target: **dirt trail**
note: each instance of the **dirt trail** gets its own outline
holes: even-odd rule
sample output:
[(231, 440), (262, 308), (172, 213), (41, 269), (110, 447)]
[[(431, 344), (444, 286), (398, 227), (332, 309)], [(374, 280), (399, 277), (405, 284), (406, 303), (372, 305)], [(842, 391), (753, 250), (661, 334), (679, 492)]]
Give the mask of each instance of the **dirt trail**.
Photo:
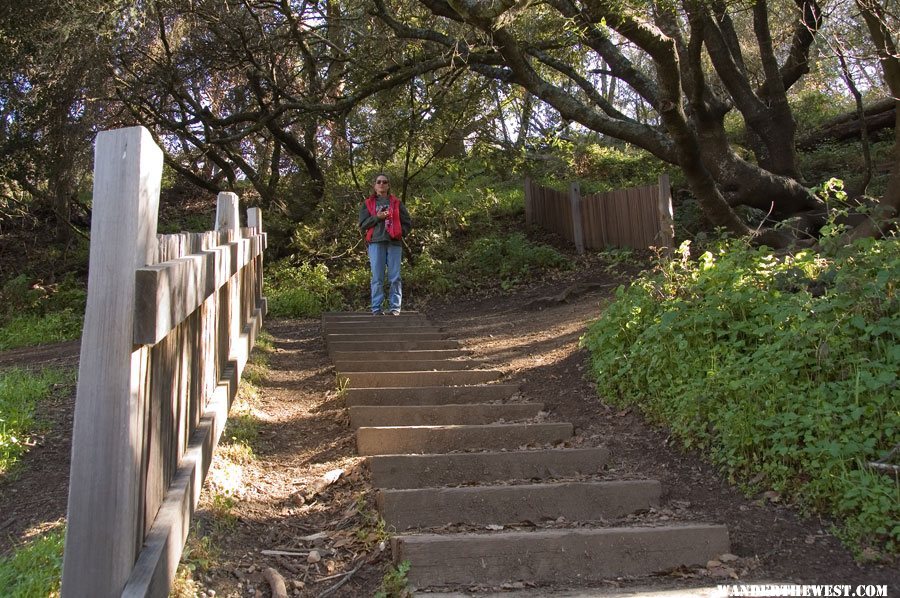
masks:
[[(355, 452), (354, 439), (316, 320), (269, 320), (264, 327), (274, 339), (269, 378), (259, 383), (259, 396), (253, 403), (253, 412), (261, 421), (259, 436), (253, 443), (255, 457), (234, 471), (217, 458), (198, 513), (196, 528), (209, 537), (216, 551), (204, 563), (195, 551), (194, 591), (197, 595), (270, 596), (263, 570), (273, 566), (286, 579), (289, 595), (316, 596), (342, 582), (332, 596), (372, 596), (380, 585), (387, 563), (367, 477)], [(890, 593), (900, 588), (900, 572), (886, 565), (856, 565), (848, 551), (830, 534), (828, 521), (800, 518), (792, 507), (743, 496), (695, 453), (682, 451), (664, 431), (653, 429), (637, 413), (606, 406), (597, 396), (590, 378), (588, 356), (577, 345), (579, 336), (612, 295), (613, 286), (569, 298), (569, 302), (538, 310), (525, 307), (533, 299), (557, 294), (571, 283), (590, 280), (614, 283), (598, 266), (549, 284), (496, 297), (427, 306), (425, 311), (434, 322), (450, 327), (477, 358), (505, 371), (512, 381), (521, 383), (523, 396), (546, 404), (551, 421), (572, 421), (576, 426), (575, 446), (607, 445), (612, 455), (608, 470), (617, 477), (655, 477), (664, 485), (663, 503), (703, 521), (725, 523), (730, 530), (732, 551), (741, 559), (730, 568), (743, 582), (758, 580), (810, 583), (888, 584)], [(72, 400), (46, 407), (50, 429), (26, 457), (16, 478), (0, 479), (0, 551), (4, 552), (17, 542), (65, 515)], [(599, 586), (605, 590), (648, 586), (665, 588), (715, 584), (723, 571), (692, 570), (643, 579), (612, 579)], [(229, 475), (237, 477), (236, 490), (223, 499), (223, 483)], [(338, 468), (345, 470), (336, 483), (322, 485), (323, 475)], [(0, 354), (2, 367), (29, 362)], [(457, 588), (466, 591), (490, 591), (504, 588)], [(231, 525), (220, 525), (224, 510)], [(295, 554), (272, 554), (273, 549)]]

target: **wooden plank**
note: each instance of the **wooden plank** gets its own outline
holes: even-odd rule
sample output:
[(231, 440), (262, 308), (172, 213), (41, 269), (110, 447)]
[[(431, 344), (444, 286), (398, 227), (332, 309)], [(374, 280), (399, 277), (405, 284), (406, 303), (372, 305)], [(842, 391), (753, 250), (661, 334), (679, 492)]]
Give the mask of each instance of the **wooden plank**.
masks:
[(645, 239), (645, 247), (660, 246), (657, 240), (658, 234), (658, 221), (656, 212), (656, 208), (658, 189), (657, 185), (644, 187), (642, 206), (642, 214), (644, 223)]
[(62, 584), (62, 596), (110, 596), (121, 593), (143, 541), (141, 451), (144, 420), (144, 380), (147, 349), (132, 345), (135, 290), (135, 269), (153, 262), (157, 254), (156, 228), (163, 155), (143, 126), (98, 133), (96, 144), (88, 295), (82, 339), (74, 423), (64, 570)]
[(199, 500), (200, 491), (211, 461), (212, 454), (224, 427), (230, 405), (237, 390), (239, 375), (232, 371), (223, 376), (201, 421), (188, 450), (180, 463), (162, 506), (122, 593), (123, 597), (167, 596), (170, 590), (190, 526), (190, 519)]
[[(688, 524), (652, 527), (619, 527), (560, 529), (540, 529), (533, 531), (506, 530), (494, 533), (457, 533), (398, 535), (391, 538), (394, 562), (410, 561), (408, 580), (414, 587), (470, 585), (498, 586), (506, 582), (526, 581), (544, 584), (570, 585), (572, 580), (591, 581), (602, 587), (602, 582), (619, 577), (638, 577), (670, 570), (680, 566), (705, 565), (709, 560), (729, 551), (729, 537), (725, 525)], [(681, 595), (697, 595), (689, 590)]]
[(654, 223), (650, 211), (652, 198), (650, 194), (655, 192), (655, 185), (652, 187), (642, 187), (640, 190), (640, 200), (637, 206), (640, 220), (641, 240), (640, 238), (641, 248), (647, 248), (651, 246), (654, 233), (653, 229)]
[[(263, 288), (264, 258), (263, 253), (265, 238), (263, 235), (263, 217), (261, 209), (256, 207), (247, 209), (247, 216), (248, 226), (255, 228), (254, 242), (258, 243), (258, 251), (255, 267), (256, 277), (254, 291), (254, 306), (263, 310), (263, 316), (267, 311), (267, 304), (263, 295)], [(257, 252), (257, 248), (255, 246), (253, 252)]]
[(598, 245), (596, 241), (597, 230), (595, 225), (593, 213), (594, 207), (591, 195), (582, 197), (581, 207), (582, 213), (582, 221), (585, 249), (596, 249)]
[(171, 334), (150, 350), (149, 395), (148, 419), (143, 442), (143, 451), (146, 455), (145, 492), (144, 533), (149, 532), (174, 473), (177, 457), (172, 454), (172, 445), (177, 445), (175, 424), (178, 410), (178, 395), (179, 383), (177, 375), (177, 361), (180, 339), (178, 334)]
[(625, 216), (628, 223), (627, 229), (628, 241), (628, 246), (632, 248), (640, 248), (641, 244), (641, 225), (639, 217), (639, 211), (640, 191), (635, 188), (625, 189), (624, 194), (626, 198), (625, 204), (623, 207)]
[(137, 297), (134, 336), (135, 344), (155, 344), (198, 308), (208, 297), (221, 287), (252, 260), (261, 255), (263, 241), (257, 236), (250, 239), (243, 239), (199, 253), (138, 269), (136, 273)]
[(658, 215), (659, 237), (658, 241), (661, 247), (666, 248), (666, 254), (670, 256), (674, 248), (674, 218), (671, 194), (671, 188), (668, 174), (663, 174), (659, 176), (658, 186), (657, 209)]
[[(192, 435), (190, 444), (179, 464), (175, 475), (144, 546), (122, 592), (123, 597), (167, 596), (170, 589), (189, 529), (190, 518), (198, 502), (202, 485), (208, 470), (214, 448), (217, 444), (226, 423), (227, 415), (237, 391), (241, 373), (246, 364), (246, 359), (229, 362), (217, 384), (196, 433)], [(262, 312), (256, 309), (254, 314), (236, 342), (244, 348), (238, 352), (248, 356), (262, 325)]]
[(619, 211), (619, 204), (618, 195), (614, 190), (607, 195), (607, 201), (606, 205), (607, 211), (606, 213), (609, 224), (608, 233), (611, 247), (621, 247), (621, 241)]
[[(667, 181), (661, 184), (666, 188), (662, 192), (659, 184), (623, 189), (582, 197), (577, 201), (571, 187), (568, 195), (557, 191), (539, 186), (528, 179), (526, 183), (526, 193), (529, 197), (531, 216), (531, 222), (574, 243), (580, 254), (585, 248), (628, 247), (641, 249), (664, 243), (661, 222), (666, 214), (659, 215), (659, 209), (668, 210), (669, 219), (671, 223), (671, 199)], [(662, 209), (656, 206), (662, 200)], [(575, 221), (580, 215), (580, 222)]]
[(583, 255), (585, 250), (584, 236), (582, 222), (581, 193), (580, 186), (577, 182), (570, 185), (569, 206), (571, 216), (572, 236), (576, 249), (577, 255)]
[(601, 248), (606, 249), (610, 244), (608, 238), (607, 227), (608, 225), (605, 211), (606, 207), (605, 208), (606, 200), (603, 194), (595, 196), (597, 198), (596, 207), (596, 215), (601, 237)]
[(182, 421), (182, 433), (180, 441), (184, 447), (180, 454), (185, 454), (192, 435), (197, 428), (201, 412), (201, 403), (203, 395), (203, 385), (202, 374), (203, 370), (202, 359), (203, 355), (202, 336), (203, 304), (184, 322), (185, 334), (184, 349), (187, 361), (183, 370), (183, 374), (187, 379), (187, 396), (185, 400), (184, 417)]
[(526, 177), (524, 185), (524, 204), (526, 223), (527, 226), (531, 226), (534, 222), (534, 213), (533, 182), (530, 177)]
[(657, 184), (642, 187), (642, 218), (644, 230), (644, 246), (649, 247), (656, 245), (655, 240), (657, 232), (656, 203), (657, 189)]

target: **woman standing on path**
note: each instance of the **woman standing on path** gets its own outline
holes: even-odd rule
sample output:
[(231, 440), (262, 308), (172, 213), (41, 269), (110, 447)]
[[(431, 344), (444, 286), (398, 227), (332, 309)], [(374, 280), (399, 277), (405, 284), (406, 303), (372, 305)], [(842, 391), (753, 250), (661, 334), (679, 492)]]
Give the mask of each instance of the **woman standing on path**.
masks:
[(390, 192), (389, 178), (384, 174), (380, 174), (375, 177), (372, 194), (365, 200), (359, 211), (359, 229), (365, 232), (371, 271), (371, 310), (374, 315), (382, 315), (384, 298), (384, 277), (386, 269), (389, 284), (388, 311), (391, 315), (399, 315), (402, 301), (401, 265), (402, 251), (402, 237), (407, 234), (412, 227), (412, 222), (408, 212), (402, 202)]

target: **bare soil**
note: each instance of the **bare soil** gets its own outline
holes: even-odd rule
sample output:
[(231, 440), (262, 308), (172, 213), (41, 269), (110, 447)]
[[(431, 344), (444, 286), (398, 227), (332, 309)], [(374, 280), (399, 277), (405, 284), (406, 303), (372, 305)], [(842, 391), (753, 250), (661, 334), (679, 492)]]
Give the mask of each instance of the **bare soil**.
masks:
[[(524, 399), (544, 402), (551, 421), (572, 421), (577, 432), (571, 446), (606, 445), (612, 453), (606, 476), (659, 478), (664, 488), (662, 508), (651, 515), (656, 521), (695, 519), (728, 525), (735, 561), (639, 579), (612, 579), (594, 586), (598, 592), (639, 587), (686, 588), (729, 580), (889, 585), (889, 595), (900, 587), (900, 573), (894, 564), (858, 564), (830, 531), (831, 522), (816, 517), (804, 518), (773, 495), (745, 497), (696, 452), (683, 450), (664, 430), (649, 425), (637, 412), (609, 407), (595, 392), (587, 353), (578, 347), (578, 338), (611, 298), (615, 287), (634, 273), (620, 269), (612, 275), (602, 262), (586, 260), (583, 268), (537, 286), (501, 295), (419, 306), (435, 322), (447, 327), (482, 359), (505, 372), (509, 380), (520, 383)], [(208, 479), (186, 560), (193, 568), (191, 581), (181, 583), (183, 595), (270, 596), (266, 568), (273, 568), (285, 579), (289, 595), (372, 596), (378, 589), (389, 563), (384, 534), (374, 517), (373, 491), (354, 448), (354, 438), (316, 320), (270, 320), (265, 325), (276, 349), (268, 356), (269, 376), (257, 383), (259, 394), (247, 402), (260, 423), (258, 436), (252, 443), (254, 457), (239, 464), (217, 456)], [(24, 458), (20, 468), (0, 481), (0, 554), (65, 517), (72, 397), (44, 406), (48, 430)], [(70, 362), (77, 344), (37, 353), (0, 354), (0, 368), (35, 359)], [(602, 285), (571, 294), (565, 302), (543, 301), (576, 283), (588, 281)], [(470, 593), (522, 589), (516, 584), (502, 588), (449, 588)], [(337, 469), (343, 470), (338, 480), (330, 484), (322, 478)], [(538, 589), (543, 595), (562, 588)]]

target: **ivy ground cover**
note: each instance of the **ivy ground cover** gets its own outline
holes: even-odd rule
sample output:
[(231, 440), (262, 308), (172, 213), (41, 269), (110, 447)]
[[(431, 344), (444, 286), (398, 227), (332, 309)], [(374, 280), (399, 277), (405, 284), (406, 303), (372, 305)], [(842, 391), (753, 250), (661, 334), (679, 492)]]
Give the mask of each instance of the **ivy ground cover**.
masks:
[(896, 556), (900, 547), (900, 488), (895, 477), (874, 471), (867, 464), (885, 458), (900, 440), (900, 294), (900, 241), (895, 238), (879, 241), (865, 240), (830, 257), (808, 251), (781, 257), (731, 240), (691, 260), (689, 244), (683, 244), (677, 257), (618, 292), (616, 300), (581, 340), (590, 351), (600, 396), (614, 404), (639, 406), (651, 421), (669, 428), (686, 446), (701, 448), (735, 481), (749, 491), (772, 489), (805, 510), (828, 514), (838, 521), (837, 531), (856, 551)]

